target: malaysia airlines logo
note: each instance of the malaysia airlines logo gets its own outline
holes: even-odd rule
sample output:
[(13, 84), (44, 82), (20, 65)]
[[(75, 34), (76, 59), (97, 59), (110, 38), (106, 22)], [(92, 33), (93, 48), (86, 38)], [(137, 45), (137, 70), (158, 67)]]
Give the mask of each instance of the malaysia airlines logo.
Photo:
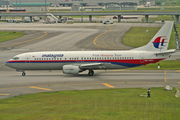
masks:
[(154, 47), (160, 49), (162, 49), (163, 46), (165, 46), (164, 43), (168, 43), (164, 41), (167, 40), (166, 36), (159, 36), (161, 37), (157, 37), (153, 42)]

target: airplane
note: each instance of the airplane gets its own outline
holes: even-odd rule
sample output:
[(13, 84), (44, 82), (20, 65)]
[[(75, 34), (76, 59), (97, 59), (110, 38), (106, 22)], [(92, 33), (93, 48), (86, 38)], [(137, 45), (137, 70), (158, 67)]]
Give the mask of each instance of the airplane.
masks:
[(94, 70), (102, 69), (106, 70), (107, 69), (122, 69), (140, 66), (152, 63), (156, 63), (167, 58), (171, 56), (171, 54), (175, 52), (175, 49), (173, 49), (167, 50), (170, 38), (173, 25), (173, 22), (166, 22), (156, 34), (150, 41), (149, 43), (144, 46), (130, 50), (118, 51), (63, 51), (52, 51), (34, 52), (30, 52), (17, 55), (13, 57), (14, 58), (9, 60), (4, 64), (7, 66), (15, 69), (22, 72), (22, 76), (26, 75), (25, 71), (30, 70), (63, 70), (64, 75), (65, 74), (78, 74), (81, 72), (88, 70), (88, 74), (89, 76), (93, 76), (94, 74)]

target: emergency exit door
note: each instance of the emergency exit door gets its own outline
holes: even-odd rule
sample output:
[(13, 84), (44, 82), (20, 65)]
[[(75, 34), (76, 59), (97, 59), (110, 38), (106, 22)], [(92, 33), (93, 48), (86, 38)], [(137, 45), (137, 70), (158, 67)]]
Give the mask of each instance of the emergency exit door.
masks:
[(144, 53), (141, 53), (140, 56), (140, 63), (144, 63)]

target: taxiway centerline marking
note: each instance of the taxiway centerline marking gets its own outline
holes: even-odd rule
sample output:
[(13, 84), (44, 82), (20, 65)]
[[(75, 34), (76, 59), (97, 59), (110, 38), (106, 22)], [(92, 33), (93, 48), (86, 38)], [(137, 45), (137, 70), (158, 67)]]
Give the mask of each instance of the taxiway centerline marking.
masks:
[(180, 70), (176, 70), (176, 72), (180, 72)]
[(97, 38), (111, 30), (113, 26), (110, 28), (105, 32), (100, 34), (93, 40), (93, 44), (97, 46), (97, 47), (106, 48), (102, 46), (101, 46), (97, 44), (96, 45), (96, 40)]
[(115, 87), (106, 83), (101, 83), (104, 85), (109, 87), (113, 88)]
[(7, 96), (11, 94), (0, 94), (1, 95)]
[(178, 82), (179, 83), (180, 85), (180, 82)]
[(32, 88), (45, 90), (51, 90), (53, 89), (42, 88), (33, 86), (29, 86), (29, 88)]
[(36, 40), (41, 38), (47, 35), (47, 33), (45, 32), (42, 33), (46, 33), (45, 34), (37, 38), (36, 38), (29, 40), (21, 42), (15, 43), (13, 44), (0, 46), (0, 47), (4, 47), (16, 45), (28, 42)]

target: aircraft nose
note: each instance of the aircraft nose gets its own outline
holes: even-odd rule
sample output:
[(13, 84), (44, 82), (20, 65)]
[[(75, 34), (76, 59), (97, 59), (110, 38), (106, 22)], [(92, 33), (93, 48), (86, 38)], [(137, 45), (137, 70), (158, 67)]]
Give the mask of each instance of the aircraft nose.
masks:
[(5, 65), (9, 67), (10, 67), (10, 65), (8, 61), (6, 61)]

